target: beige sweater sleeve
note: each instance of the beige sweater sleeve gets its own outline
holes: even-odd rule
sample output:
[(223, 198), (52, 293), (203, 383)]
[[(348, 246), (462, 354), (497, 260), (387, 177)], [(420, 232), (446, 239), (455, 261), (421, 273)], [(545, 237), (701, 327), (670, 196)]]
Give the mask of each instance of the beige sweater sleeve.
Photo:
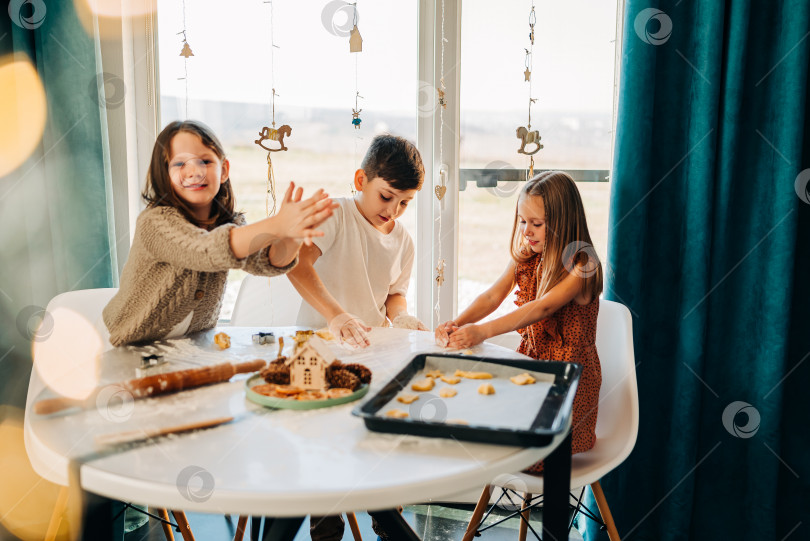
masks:
[(269, 246), (243, 259), (236, 258), (230, 247), (230, 230), (246, 223), (241, 213), (234, 224), (225, 224), (208, 231), (191, 224), (173, 207), (156, 207), (140, 213), (135, 234), (140, 233), (143, 247), (154, 259), (187, 269), (204, 272), (215, 272), (230, 269), (243, 269), (252, 274), (271, 276), (285, 273), (297, 263), (297, 258), (289, 265), (280, 268), (272, 265), (268, 258)]

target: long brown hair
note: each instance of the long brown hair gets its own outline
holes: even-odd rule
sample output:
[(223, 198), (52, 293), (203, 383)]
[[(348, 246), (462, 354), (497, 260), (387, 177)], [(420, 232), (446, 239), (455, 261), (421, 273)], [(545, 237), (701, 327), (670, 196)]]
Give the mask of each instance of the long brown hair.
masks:
[[(570, 175), (561, 171), (549, 171), (538, 174), (525, 184), (517, 201), (525, 197), (542, 197), (545, 214), (545, 242), (541, 256), (543, 264), (537, 277), (537, 299), (553, 288), (571, 272), (575, 273), (583, 279), (583, 291), (587, 292), (592, 299), (600, 295), (603, 288), (603, 276), (602, 267), (594, 249), (588, 229), (583, 204), (577, 187)], [(517, 207), (513, 227), (511, 249), (512, 258), (517, 262), (525, 262), (535, 255), (530, 249), (526, 240), (520, 232)]]
[(198, 120), (172, 121), (159, 134), (155, 143), (147, 175), (146, 185), (142, 195), (149, 208), (160, 206), (170, 206), (179, 210), (189, 222), (206, 229), (233, 222), (237, 216), (234, 210), (235, 202), (231, 182), (223, 181), (213, 201), (208, 219), (201, 221), (194, 217), (191, 207), (176, 194), (172, 188), (169, 173), (169, 163), (172, 138), (179, 132), (185, 132), (197, 135), (205, 146), (212, 150), (222, 163), (226, 158), (223, 146), (210, 128)]

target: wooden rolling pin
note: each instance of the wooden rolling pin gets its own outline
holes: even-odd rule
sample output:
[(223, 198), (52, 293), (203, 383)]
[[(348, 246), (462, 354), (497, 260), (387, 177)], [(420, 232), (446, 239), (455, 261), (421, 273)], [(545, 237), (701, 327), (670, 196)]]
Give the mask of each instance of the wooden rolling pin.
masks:
[[(257, 359), (252, 361), (234, 364), (228, 362), (210, 366), (154, 375), (111, 384), (130, 392), (133, 398), (137, 399), (166, 394), (215, 383), (227, 381), (236, 374), (255, 372), (264, 368), (266, 364), (265, 360)], [(46, 415), (74, 407), (90, 407), (95, 405), (99, 392), (107, 386), (96, 389), (87, 399), (79, 400), (62, 397), (40, 400), (33, 405), (33, 410), (35, 414)]]

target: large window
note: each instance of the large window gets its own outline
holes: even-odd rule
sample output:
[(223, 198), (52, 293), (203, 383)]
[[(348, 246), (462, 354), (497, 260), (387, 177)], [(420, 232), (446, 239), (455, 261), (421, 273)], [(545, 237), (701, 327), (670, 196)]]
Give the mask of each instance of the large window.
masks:
[[(285, 140), (290, 151), (274, 153), (273, 162), (279, 197), (291, 179), (303, 186), (308, 194), (321, 186), (334, 196), (350, 196), (352, 177), (375, 133), (390, 132), (415, 141), (420, 102), (432, 89), (417, 79), (419, 3), (408, 0), (358, 2), (358, 25), (363, 38), (363, 52), (350, 54), (347, 34), (354, 11), (350, 3), (330, 1), (315, 2), (244, 0), (227, 5), (211, 0), (183, 3), (179, 0), (158, 0), (160, 123), (183, 118), (202, 119), (221, 137), (230, 161), (237, 204), (251, 223), (265, 216), (267, 153), (253, 143), (262, 127), (271, 125), (271, 88), (276, 88), (275, 125), (290, 124), (293, 133)], [(517, 152), (516, 128), (527, 124), (529, 91), (523, 75), (531, 0), (505, 0), (496, 4), (464, 1), (461, 11), (460, 158), (458, 305), (461, 310), (501, 273), (508, 260), (508, 245), (516, 199), (529, 158)], [(570, 171), (579, 182), (596, 251), (603, 260), (606, 256), (608, 199), (614, 87), (616, 0), (535, 0), (536, 23), (532, 81), (533, 93), (532, 128), (539, 130), (545, 148), (535, 155), (535, 170), (557, 168)], [(228, 319), (243, 273), (232, 271), (222, 317)], [(410, 208), (401, 219), (416, 241), (416, 209)], [(358, 131), (351, 124), (357, 90), (363, 123)], [(187, 40), (194, 56), (182, 58), (184, 22)], [(430, 260), (430, 246), (416, 247), (422, 262)], [(408, 300), (413, 311), (415, 290), (413, 279)], [(430, 190), (434, 181), (428, 177), (424, 186)], [(499, 313), (511, 306), (510, 298)]]
[[(525, 81), (526, 49), (530, 47), (529, 30), (531, 0), (504, 0), (499, 2), (496, 16), (490, 3), (466, 2), (463, 7), (461, 47), (460, 178), (462, 189), (459, 199), (459, 310), (463, 309), (501, 274), (509, 259), (509, 243), (517, 198), (529, 161), (528, 156), (516, 152), (520, 145), (515, 129), (528, 124), (529, 82)], [(613, 109), (616, 0), (535, 1), (535, 38), (531, 79), (531, 95), (538, 101), (532, 106), (531, 127), (539, 131), (544, 148), (534, 155), (535, 170), (558, 169), (570, 172), (578, 184), (586, 211), (590, 231), (598, 256), (605, 262), (607, 243), (607, 228)], [(514, 298), (510, 296), (493, 316), (514, 309)]]
[[(213, 0), (186, 2), (185, 19), (187, 41), (194, 55), (186, 60), (180, 54), (182, 48), (183, 4), (177, 0), (158, 0), (161, 126), (174, 119), (198, 119), (209, 125), (221, 139), (230, 160), (231, 175), (238, 208), (245, 212), (249, 223), (266, 217), (267, 152), (254, 143), (262, 127), (271, 125), (271, 89), (276, 88), (275, 113), (276, 125), (290, 124), (293, 133), (284, 139), (289, 150), (272, 154), (277, 194), (280, 198), (291, 179), (305, 188), (305, 194), (322, 187), (333, 196), (350, 196), (353, 177), (374, 135), (387, 132), (415, 141), (418, 88), (416, 74), (417, 4), (407, 0), (392, 2), (361, 2), (358, 7), (358, 24), (363, 40), (363, 52), (350, 53), (346, 27), (351, 28), (352, 9), (343, 2), (299, 2), (292, 0), (274, 0), (272, 4), (256, 0), (226, 4)], [(228, 319), (244, 273), (231, 271), (221, 318)], [(415, 209), (410, 208), (400, 219), (415, 240)], [(362, 122), (360, 129), (354, 129), (351, 118), (357, 90), (362, 97), (358, 99)], [(415, 286), (409, 288), (409, 307), (414, 305)], [(271, 59), (271, 23), (275, 46)]]

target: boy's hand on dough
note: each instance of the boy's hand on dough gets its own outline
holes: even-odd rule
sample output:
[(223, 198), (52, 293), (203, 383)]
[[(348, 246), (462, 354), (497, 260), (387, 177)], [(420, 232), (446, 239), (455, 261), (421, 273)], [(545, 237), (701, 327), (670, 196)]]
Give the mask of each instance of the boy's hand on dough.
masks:
[(343, 312), (329, 321), (328, 326), (329, 330), (338, 341), (353, 348), (366, 348), (370, 343), (367, 334), (371, 329), (358, 317), (346, 312)]
[(429, 330), (419, 319), (414, 316), (404, 313), (395, 317), (392, 321), (392, 327), (397, 328), (425, 331)]

